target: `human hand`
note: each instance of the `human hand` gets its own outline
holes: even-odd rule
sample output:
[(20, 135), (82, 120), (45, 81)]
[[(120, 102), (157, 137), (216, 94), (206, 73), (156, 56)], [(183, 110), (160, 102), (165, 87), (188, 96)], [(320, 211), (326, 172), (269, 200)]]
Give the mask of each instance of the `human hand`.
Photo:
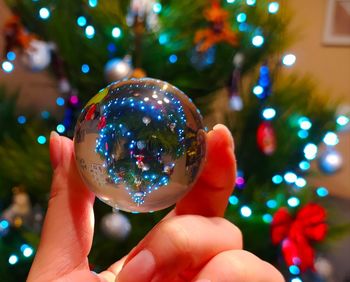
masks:
[(270, 265), (242, 249), (242, 239), (239, 229), (222, 218), (227, 205), (227, 201), (233, 189), (235, 177), (235, 161), (233, 153), (233, 140), (226, 128), (219, 125), (207, 134), (207, 161), (201, 174), (193, 188), (160, 223), (156, 225), (142, 241), (123, 259), (110, 266), (107, 270), (97, 275), (90, 271), (87, 256), (91, 249), (94, 223), (93, 210), (94, 195), (87, 189), (80, 178), (75, 164), (72, 140), (53, 134), (50, 139), (50, 153), (54, 172), (48, 210), (46, 215), (39, 247), (28, 278), (27, 282), (56, 281), (112, 282), (175, 281), (194, 281), (207, 279), (202, 281), (251, 281), (284, 281), (279, 272)]

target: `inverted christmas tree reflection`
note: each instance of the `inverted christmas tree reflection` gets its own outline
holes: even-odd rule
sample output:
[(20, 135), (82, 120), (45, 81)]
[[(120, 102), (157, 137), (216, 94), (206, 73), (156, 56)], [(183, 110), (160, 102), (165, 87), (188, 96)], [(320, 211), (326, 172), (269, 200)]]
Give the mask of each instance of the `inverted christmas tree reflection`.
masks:
[[(98, 182), (99, 186), (112, 186), (126, 190), (135, 206), (144, 205), (148, 195), (161, 188), (174, 189), (172, 193), (177, 199), (194, 180), (198, 172), (204, 153), (204, 136), (201, 118), (195, 107), (183, 93), (171, 85), (160, 81), (148, 79), (125, 81), (113, 84), (94, 97), (83, 110), (76, 129), (76, 149), (80, 144), (84, 144), (85, 134), (91, 133), (98, 134), (94, 150), (102, 162), (102, 166), (95, 177), (100, 178), (101, 174), (107, 177), (103, 180)], [(107, 201), (102, 194), (101, 199), (112, 205), (119, 200), (109, 197)], [(85, 158), (81, 158), (78, 163), (86, 162)], [(89, 186), (97, 184), (87, 180)], [(183, 192), (176, 193), (176, 189)]]

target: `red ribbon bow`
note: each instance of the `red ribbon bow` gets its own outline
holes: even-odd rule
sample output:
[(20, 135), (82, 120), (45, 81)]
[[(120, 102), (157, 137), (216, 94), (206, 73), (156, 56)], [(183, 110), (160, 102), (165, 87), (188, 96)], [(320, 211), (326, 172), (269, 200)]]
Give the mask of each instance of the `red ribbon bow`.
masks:
[(271, 235), (273, 244), (277, 245), (282, 243), (282, 250), (286, 264), (289, 266), (293, 265), (297, 265), (302, 272), (308, 269), (314, 270), (314, 250), (310, 243), (313, 242), (324, 240), (327, 230), (327, 224), (325, 223), (326, 217), (326, 212), (324, 208), (318, 204), (310, 203), (299, 210), (294, 219), (293, 218), (286, 208), (280, 208), (275, 214), (271, 226)]

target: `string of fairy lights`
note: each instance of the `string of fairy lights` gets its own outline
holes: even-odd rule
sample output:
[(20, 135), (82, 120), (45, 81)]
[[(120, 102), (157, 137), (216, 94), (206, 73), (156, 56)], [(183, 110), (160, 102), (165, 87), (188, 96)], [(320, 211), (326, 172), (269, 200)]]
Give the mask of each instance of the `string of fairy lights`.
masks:
[[(34, 251), (33, 247), (28, 244), (22, 244), (18, 250), (16, 251), (18, 252), (13, 252), (9, 255), (8, 260), (9, 265), (14, 265), (18, 263), (20, 259), (27, 259), (31, 258), (34, 253)], [(0, 238), (5, 236), (9, 231), (10, 227), (10, 224), (8, 220), (4, 219), (3, 219), (1, 220), (0, 221)]]
[[(306, 187), (308, 183), (304, 176), (311, 168), (311, 162), (317, 158), (319, 154), (319, 150), (318, 145), (308, 141), (310, 130), (313, 126), (312, 121), (309, 117), (301, 116), (297, 120), (297, 129), (296, 133), (299, 138), (306, 141), (303, 150), (304, 158), (295, 169), (276, 174), (272, 177), (271, 182), (277, 186), (285, 183), (294, 189), (302, 189)], [(85, 36), (87, 40), (93, 40), (96, 34), (96, 30), (93, 24), (83, 15), (79, 15), (76, 19), (77, 26)], [(238, 196), (232, 195), (229, 199), (229, 204), (239, 209), (240, 213), (242, 217), (248, 219), (254, 216), (254, 209), (245, 203), (241, 205)], [(8, 259), (8, 264), (15, 265), (22, 258), (28, 258), (32, 256), (34, 252), (33, 248), (26, 244), (20, 246), (18, 253), (11, 254)], [(300, 199), (296, 196), (290, 196), (285, 203), (281, 203), (274, 199), (270, 199), (266, 201), (266, 207), (272, 210), (276, 210), (279, 206), (287, 204), (290, 208), (297, 208), (300, 204)], [(17, 54), (11, 51), (6, 54), (5, 59), (1, 64), (1, 69), (4, 74), (12, 74), (15, 70), (15, 63), (17, 59)], [(266, 39), (260, 29), (256, 29), (251, 36), (250, 43), (256, 48), (260, 48), (264, 46)], [(266, 88), (271, 82), (262, 79), (252, 88), (252, 92), (257, 98), (263, 99)], [(39, 0), (31, 0), (38, 3), (37, 15), (44, 22), (49, 21), (54, 10), (48, 7), (40, 6)], [(239, 31), (244, 32), (249, 30), (248, 19), (247, 13), (239, 12), (235, 17), (238, 24)], [(323, 142), (327, 147), (332, 148), (340, 142), (336, 132), (327, 132), (323, 138)], [(272, 107), (264, 107), (261, 111), (261, 118), (266, 121), (271, 121), (278, 116), (278, 110)], [(348, 127), (350, 120), (346, 114), (339, 114), (336, 118), (335, 122), (339, 131)], [(281, 58), (281, 64), (288, 69), (296, 63), (296, 56), (291, 53), (286, 53)], [(272, 15), (279, 12), (280, 4), (276, 0), (267, 4), (267, 12)], [(121, 27), (116, 25), (112, 27), (110, 35), (112, 39), (117, 39), (123, 37), (123, 31)], [(0, 220), (0, 236), (7, 233), (10, 225), (7, 220)], [(315, 191), (317, 196), (322, 198), (328, 196), (328, 189), (325, 187), (318, 187)], [(169, 41), (169, 36), (166, 34), (159, 34), (158, 41), (160, 45), (166, 45)], [(163, 8), (161, 2), (154, 2), (152, 9), (155, 14), (161, 13)], [(261, 220), (267, 224), (271, 223), (273, 217), (271, 213), (266, 213), (261, 215)], [(239, 171), (236, 183), (237, 186), (244, 186), (245, 181), (243, 172)], [(89, 74), (91, 67), (86, 63), (80, 64), (80, 70), (82, 74)], [(22, 114), (17, 117), (17, 123), (23, 126), (27, 123), (27, 117)], [(65, 133), (66, 127), (62, 122), (56, 125), (56, 131), (61, 134)], [(178, 62), (179, 58), (177, 54), (171, 54), (168, 58), (169, 63), (174, 64)], [(37, 137), (37, 142), (42, 145), (47, 144), (47, 137), (43, 134)], [(62, 97), (58, 97), (55, 104), (59, 107), (64, 107), (67, 101)], [(329, 161), (334, 163), (339, 162), (340, 155), (333, 154), (329, 156)], [(49, 119), (51, 112), (44, 110), (40, 113), (40, 117), (45, 120)], [(98, 0), (87, 0), (88, 5), (92, 9), (98, 6)], [(290, 271), (292, 275), (298, 275), (300, 271), (297, 266), (291, 266)], [(117, 47), (112, 43), (106, 47), (112, 54)], [(245, 0), (246, 5), (251, 6), (256, 5), (256, 0)], [(76, 105), (79, 101), (77, 96), (72, 96), (70, 102)], [(233, 0), (226, 0), (227, 4), (234, 4), (239, 1)], [(290, 281), (297, 282), (303, 281), (298, 277), (295, 277)], [(263, 73), (266, 69), (262, 66), (260, 72)]]

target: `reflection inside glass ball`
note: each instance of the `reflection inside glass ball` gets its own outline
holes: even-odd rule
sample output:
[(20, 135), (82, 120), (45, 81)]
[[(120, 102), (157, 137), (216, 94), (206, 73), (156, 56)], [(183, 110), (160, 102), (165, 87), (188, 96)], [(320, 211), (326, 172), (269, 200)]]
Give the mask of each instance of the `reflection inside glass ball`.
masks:
[(103, 201), (116, 208), (128, 211), (147, 212), (165, 208), (173, 204), (185, 194), (194, 182), (203, 161), (205, 153), (205, 134), (200, 114), (189, 98), (176, 88), (165, 82), (148, 78), (126, 80), (113, 84), (102, 90), (87, 103), (80, 116), (75, 130), (75, 153), (79, 169), (84, 180), (92, 191)]

